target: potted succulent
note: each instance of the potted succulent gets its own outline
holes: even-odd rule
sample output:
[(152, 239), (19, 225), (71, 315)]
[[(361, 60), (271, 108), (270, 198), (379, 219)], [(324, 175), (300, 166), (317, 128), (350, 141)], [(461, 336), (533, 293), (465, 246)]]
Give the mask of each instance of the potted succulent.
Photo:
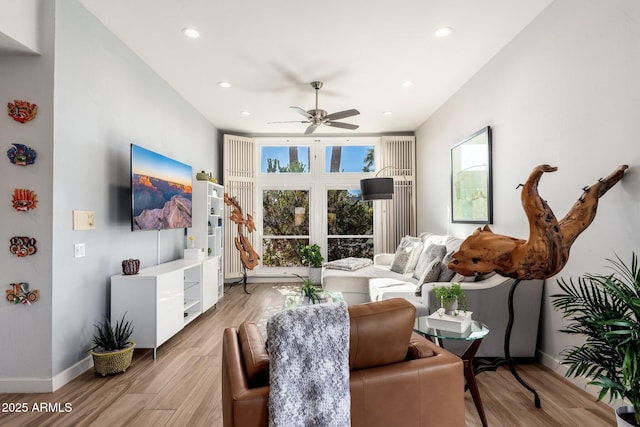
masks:
[(571, 347), (563, 351), (563, 363), (569, 366), (566, 377), (586, 377), (590, 379), (589, 383), (600, 388), (599, 401), (609, 394), (610, 400), (621, 398), (632, 405), (616, 408), (617, 426), (640, 426), (640, 268), (636, 254), (633, 253), (630, 268), (618, 256), (616, 260), (606, 260), (612, 264), (613, 274), (607, 275), (587, 274), (579, 278), (577, 285), (570, 279), (568, 283), (562, 279), (558, 280), (558, 285), (563, 293), (552, 295), (554, 308), (562, 312), (563, 318), (570, 322), (561, 332), (586, 336), (585, 344)]
[(309, 278), (313, 284), (320, 284), (321, 274), (321, 269), (324, 259), (322, 255), (320, 246), (316, 244), (310, 244), (300, 246), (298, 251), (302, 259), (302, 263), (309, 266)]
[(133, 331), (133, 326), (130, 321), (125, 321), (125, 314), (120, 321), (117, 321), (113, 327), (108, 317), (104, 322), (95, 325), (96, 333), (93, 338), (94, 347), (91, 350), (95, 371), (103, 376), (110, 374), (121, 372), (125, 372), (130, 365), (132, 360), (133, 353), (136, 343), (129, 339)]
[(434, 292), (438, 300), (440, 300), (441, 308), (443, 308), (446, 314), (457, 315), (459, 310), (465, 311), (467, 310), (466, 301), (466, 297), (463, 291), (462, 291), (460, 283), (453, 283), (449, 286), (444, 286), (434, 287)]
[(314, 304), (321, 301), (321, 295), (320, 289), (315, 286), (312, 280), (308, 279), (296, 274), (293, 274), (301, 280), (303, 284), (301, 290), (305, 305), (309, 303)]

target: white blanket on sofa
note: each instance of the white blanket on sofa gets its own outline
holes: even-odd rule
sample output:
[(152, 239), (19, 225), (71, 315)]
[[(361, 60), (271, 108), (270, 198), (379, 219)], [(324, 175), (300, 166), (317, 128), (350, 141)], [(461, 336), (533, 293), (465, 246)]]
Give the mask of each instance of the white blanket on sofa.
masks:
[(366, 258), (361, 258), (349, 257), (324, 263), (323, 266), (327, 268), (348, 271), (352, 271), (360, 269), (369, 266), (373, 264), (373, 260)]
[(339, 303), (318, 304), (287, 309), (271, 317), (267, 324), (267, 339), (270, 358), (270, 389), (268, 405), (270, 427), (325, 426), (350, 427), (349, 352), (349, 315), (344, 301)]

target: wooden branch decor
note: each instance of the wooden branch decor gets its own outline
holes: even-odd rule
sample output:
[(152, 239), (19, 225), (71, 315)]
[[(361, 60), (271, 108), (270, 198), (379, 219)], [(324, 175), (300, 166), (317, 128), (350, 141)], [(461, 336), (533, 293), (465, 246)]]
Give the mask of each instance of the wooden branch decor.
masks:
[(546, 165), (539, 165), (533, 170), (522, 189), (521, 199), (529, 224), (529, 237), (528, 241), (493, 233), (487, 225), (478, 229), (463, 242), (457, 252), (453, 254), (449, 268), (463, 275), (484, 274), (494, 271), (504, 276), (520, 279), (545, 279), (558, 273), (567, 262), (571, 246), (580, 233), (588, 227), (595, 218), (599, 198), (623, 178), (627, 165), (621, 165), (607, 177), (588, 187), (583, 187), (583, 193), (562, 220), (558, 221), (551, 209), (538, 193), (538, 183), (543, 173), (556, 171), (557, 167)]
[(237, 225), (238, 237), (234, 238), (235, 247), (239, 251), (242, 264), (245, 268), (251, 270), (258, 265), (260, 257), (257, 252), (253, 249), (248, 237), (243, 234), (243, 226), (246, 227), (248, 233), (255, 231), (255, 226), (251, 215), (247, 214), (245, 218), (239, 203), (235, 197), (229, 197), (225, 191), (224, 196), (224, 200), (225, 204), (232, 207), (232, 211), (229, 218)]

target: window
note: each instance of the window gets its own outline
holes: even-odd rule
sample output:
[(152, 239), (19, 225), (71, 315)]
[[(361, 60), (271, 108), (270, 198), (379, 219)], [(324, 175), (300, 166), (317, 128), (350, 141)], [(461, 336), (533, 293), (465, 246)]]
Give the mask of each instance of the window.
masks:
[(348, 257), (373, 258), (373, 208), (371, 203), (364, 203), (360, 202), (361, 195), (359, 190), (349, 189), (327, 190), (327, 237), (328, 243), (327, 252), (329, 261)]
[(264, 190), (262, 203), (263, 233), (262, 264), (266, 267), (293, 267), (302, 265), (301, 258), (298, 252), (298, 246), (309, 244), (309, 218), (308, 214), (309, 204), (309, 190)]
[(373, 145), (331, 145), (325, 147), (325, 173), (352, 173), (373, 172), (375, 168), (375, 150)]
[[(261, 264), (254, 270), (259, 276), (278, 276), (291, 273), (306, 275), (307, 270), (302, 267), (297, 249), (301, 244), (316, 243), (320, 245), (325, 259), (337, 259), (345, 256), (372, 257), (375, 252), (392, 252), (405, 234), (415, 235), (415, 194), (414, 190), (415, 148), (415, 136), (349, 137), (272, 137), (250, 138), (224, 134), (223, 165), (225, 191), (240, 200), (245, 211), (253, 216), (257, 230), (249, 236), (255, 249), (261, 255)], [(363, 204), (358, 198), (360, 179), (374, 176), (375, 172), (394, 177), (394, 199)], [(241, 277), (243, 271), (233, 244), (234, 233), (229, 218), (224, 219), (230, 233), (225, 233), (225, 278)], [(295, 203), (276, 203), (293, 198)]]
[(261, 165), (261, 173), (273, 174), (284, 173), (310, 173), (310, 151), (308, 146), (262, 146), (260, 159)]

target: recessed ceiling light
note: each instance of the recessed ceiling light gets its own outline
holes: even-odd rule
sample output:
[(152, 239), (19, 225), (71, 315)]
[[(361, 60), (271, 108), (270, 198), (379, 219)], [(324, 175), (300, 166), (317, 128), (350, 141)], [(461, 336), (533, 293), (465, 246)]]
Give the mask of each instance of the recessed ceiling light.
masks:
[(434, 33), (434, 36), (438, 38), (443, 38), (448, 36), (452, 33), (453, 29), (450, 27), (440, 27), (442, 28), (438, 28)]
[(200, 37), (200, 33), (196, 29), (190, 28), (183, 28), (182, 31), (184, 35), (190, 38), (196, 38)]
[(243, 111), (242, 110), (241, 115), (248, 116), (252, 114), (248, 111)]
[(402, 86), (405, 87), (409, 87), (413, 86), (414, 83), (411, 81), (406, 81), (402, 83)]
[(222, 81), (218, 82), (218, 85), (223, 88), (227, 88), (231, 87), (231, 83), (227, 81)]
[(385, 111), (384, 110), (383, 115), (388, 116), (394, 114), (390, 111)]

